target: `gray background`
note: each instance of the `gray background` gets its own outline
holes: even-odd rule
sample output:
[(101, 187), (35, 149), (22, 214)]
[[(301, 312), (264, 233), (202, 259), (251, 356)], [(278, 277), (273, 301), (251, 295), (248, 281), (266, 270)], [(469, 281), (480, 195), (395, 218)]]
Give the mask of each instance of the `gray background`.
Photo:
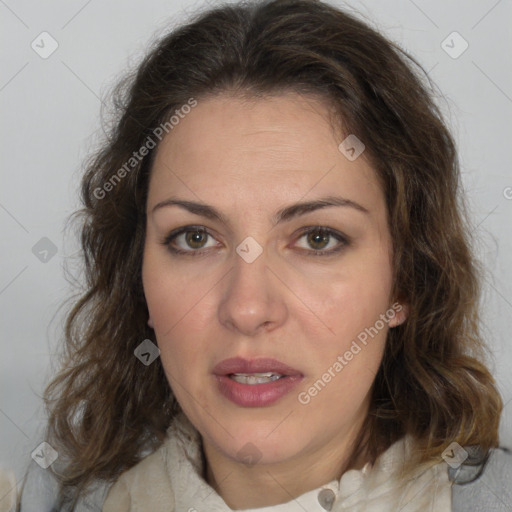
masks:
[[(77, 194), (81, 165), (100, 134), (100, 107), (120, 74), (138, 62), (150, 42), (206, 3), (182, 0), (166, 1), (61, 0), (49, 1), (0, 0), (1, 68), (0, 88), (2, 164), (1, 168), (0, 211), (1, 238), (0, 303), (2, 326), (0, 369), (0, 466), (13, 469), (19, 480), (31, 460), (30, 454), (41, 442), (44, 413), (40, 396), (44, 385), (54, 372), (57, 361), (52, 358), (61, 335), (63, 310), (59, 308), (71, 290), (64, 276), (64, 264), (71, 265), (78, 248), (72, 232), (64, 233), (66, 219), (78, 207)], [(512, 95), (511, 36), (512, 4), (510, 0), (453, 1), (439, 0), (372, 0), (343, 2), (332, 2), (358, 11), (378, 28), (409, 51), (421, 62), (445, 96), (439, 99), (459, 145), (464, 181), (481, 259), (486, 269), (483, 317), (486, 337), (492, 350), (492, 368), (502, 390), (506, 407), (501, 431), (503, 444), (512, 444), (512, 344), (510, 339), (512, 304), (512, 238), (510, 228), (512, 217), (512, 174), (510, 166)], [(31, 48), (33, 40), (41, 51), (50, 49), (50, 41), (39, 36), (45, 30), (58, 42), (58, 49), (45, 60)], [(441, 42), (454, 56), (463, 48), (463, 40), (447, 36), (456, 30), (470, 46), (456, 59), (444, 50)]]

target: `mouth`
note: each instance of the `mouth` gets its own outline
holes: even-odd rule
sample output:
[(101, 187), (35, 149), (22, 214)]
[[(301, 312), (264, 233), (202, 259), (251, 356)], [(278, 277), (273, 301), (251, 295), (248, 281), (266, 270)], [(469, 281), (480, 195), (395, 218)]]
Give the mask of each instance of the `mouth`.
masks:
[(290, 392), (304, 376), (301, 372), (277, 360), (267, 358), (248, 360), (238, 357), (225, 360), (220, 363), (214, 368), (213, 372), (218, 384), (217, 388), (223, 396), (237, 405), (245, 407), (261, 407), (272, 404)]

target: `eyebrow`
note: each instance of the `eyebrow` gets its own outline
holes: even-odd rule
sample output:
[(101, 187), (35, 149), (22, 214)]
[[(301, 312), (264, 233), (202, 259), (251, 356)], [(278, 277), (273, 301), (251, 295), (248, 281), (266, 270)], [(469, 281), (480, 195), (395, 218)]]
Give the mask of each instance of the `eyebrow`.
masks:
[[(328, 207), (349, 207), (365, 214), (369, 214), (369, 210), (358, 203), (349, 199), (337, 196), (330, 196), (311, 201), (295, 203), (279, 210), (273, 217), (272, 222), (275, 225), (314, 211)], [(226, 224), (229, 224), (226, 218), (215, 208), (207, 204), (191, 201), (170, 198), (160, 202), (153, 207), (152, 213), (162, 208), (172, 206), (178, 206), (196, 215), (200, 216)]]

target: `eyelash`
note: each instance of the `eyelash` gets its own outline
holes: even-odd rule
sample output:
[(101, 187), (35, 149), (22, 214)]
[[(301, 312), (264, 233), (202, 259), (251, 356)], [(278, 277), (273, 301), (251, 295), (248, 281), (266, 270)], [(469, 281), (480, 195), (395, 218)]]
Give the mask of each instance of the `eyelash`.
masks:
[[(311, 250), (300, 248), (300, 250), (307, 252), (309, 256), (328, 256), (333, 255), (343, 250), (346, 246), (350, 245), (350, 239), (336, 230), (321, 226), (310, 226), (303, 229), (298, 236), (297, 240), (311, 233), (319, 233), (336, 239), (340, 244), (333, 249), (323, 250)], [(199, 232), (214, 238), (212, 234), (208, 232), (208, 230), (202, 226), (189, 225), (174, 230), (165, 237), (162, 241), (162, 245), (167, 246), (172, 253), (178, 255), (195, 256), (199, 256), (207, 252), (209, 249), (204, 250), (198, 249), (185, 250), (174, 247), (170, 244), (180, 235), (189, 232)]]

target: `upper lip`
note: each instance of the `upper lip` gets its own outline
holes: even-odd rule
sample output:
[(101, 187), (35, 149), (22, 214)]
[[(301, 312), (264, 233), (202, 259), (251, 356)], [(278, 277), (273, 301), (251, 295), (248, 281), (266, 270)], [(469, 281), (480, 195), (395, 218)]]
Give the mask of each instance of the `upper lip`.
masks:
[(240, 357), (227, 359), (222, 361), (214, 367), (213, 372), (216, 375), (228, 375), (236, 373), (244, 373), (248, 374), (255, 373), (263, 373), (272, 372), (287, 376), (298, 375), (303, 375), (299, 371), (277, 360), (270, 358), (261, 358), (248, 360)]

